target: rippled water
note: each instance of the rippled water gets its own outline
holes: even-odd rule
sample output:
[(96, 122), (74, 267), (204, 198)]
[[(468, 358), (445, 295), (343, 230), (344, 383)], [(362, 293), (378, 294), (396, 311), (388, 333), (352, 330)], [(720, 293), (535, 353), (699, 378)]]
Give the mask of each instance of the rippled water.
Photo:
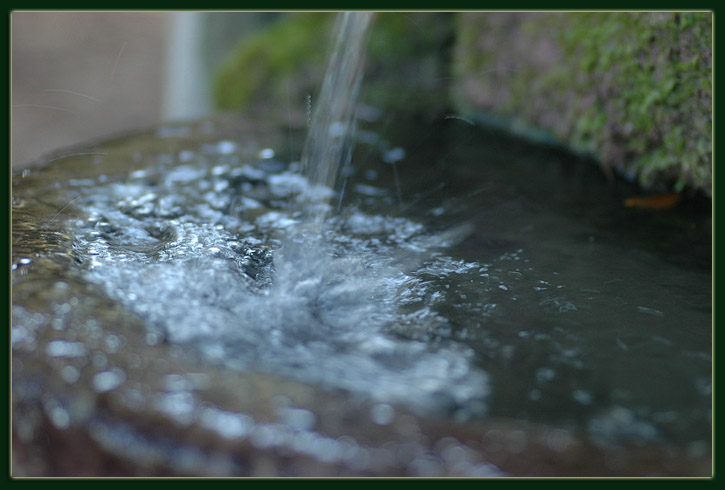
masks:
[[(96, 172), (57, 191), (74, 212), (56, 214), (68, 231), (76, 260), (72, 270), (144, 320), (149, 338), (196, 349), (208, 363), (233, 369), (267, 372), (404, 406), (424, 414), (447, 414), (461, 420), (498, 416), (582, 429), (598, 444), (660, 442), (709, 446), (711, 430), (711, 254), (708, 216), (685, 209), (659, 212), (622, 208), (627, 185), (606, 185), (592, 166), (547, 148), (530, 146), (458, 121), (447, 120), (431, 127), (406, 124), (404, 132), (384, 133), (373, 124), (360, 133), (355, 156), (334, 199), (320, 196), (319, 206), (332, 206), (322, 229), (306, 227), (298, 204), (309, 184), (299, 173), (294, 150), (269, 147), (249, 156), (242, 138), (200, 144), (186, 143), (164, 152), (139, 157), (139, 165), (111, 177)], [(51, 355), (71, 356), (78, 345), (50, 343)], [(92, 380), (101, 388), (119, 381), (108, 371), (106, 377)], [(183, 130), (167, 131), (157, 137), (183, 141)], [(13, 269), (22, 269), (32, 257), (18, 258)], [(23, 343), (20, 330), (12, 341)]]

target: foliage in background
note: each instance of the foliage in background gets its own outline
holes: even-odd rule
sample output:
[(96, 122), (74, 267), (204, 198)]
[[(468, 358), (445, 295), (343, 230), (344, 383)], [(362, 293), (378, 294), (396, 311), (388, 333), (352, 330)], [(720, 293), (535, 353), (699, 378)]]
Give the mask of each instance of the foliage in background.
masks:
[[(274, 106), (284, 105), (296, 111), (305, 109), (307, 94), (314, 96), (320, 86), (324, 71), (334, 15), (329, 13), (298, 13), (289, 15), (269, 28), (240, 45), (229, 57), (217, 73), (214, 90), (217, 107), (224, 110), (242, 110), (254, 106)], [(447, 91), (450, 53), (453, 43), (453, 14), (443, 13), (410, 12), (406, 13), (378, 13), (369, 37), (362, 99), (365, 103), (390, 110), (398, 110), (433, 117), (443, 111), (448, 105)]]
[(278, 104), (291, 104), (292, 100), (305, 100), (305, 95), (315, 90), (320, 82), (332, 27), (333, 15), (324, 13), (306, 13), (302, 14), (290, 14), (255, 36), (245, 41), (231, 54), (218, 71), (214, 80), (214, 96), (217, 107), (224, 110), (240, 110), (254, 104), (268, 103), (276, 99)]

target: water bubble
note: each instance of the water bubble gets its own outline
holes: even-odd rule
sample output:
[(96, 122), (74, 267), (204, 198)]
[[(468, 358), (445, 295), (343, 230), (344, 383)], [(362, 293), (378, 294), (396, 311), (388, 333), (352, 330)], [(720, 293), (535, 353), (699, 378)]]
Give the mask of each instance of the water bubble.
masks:
[(67, 429), (70, 425), (70, 416), (66, 410), (60, 405), (55, 404), (48, 411), (51, 422), (55, 427), (62, 430)]
[(179, 161), (183, 162), (187, 162), (192, 161), (195, 157), (195, 156), (194, 152), (190, 151), (186, 150), (188, 151), (181, 151), (179, 154)]
[(159, 138), (182, 138), (187, 136), (191, 130), (191, 128), (187, 126), (164, 126), (157, 129), (156, 133)]
[(160, 336), (156, 333), (154, 332), (150, 332), (146, 334), (145, 339), (147, 345), (152, 346), (157, 345), (160, 340)]
[(80, 370), (74, 366), (66, 365), (61, 370), (61, 378), (67, 383), (72, 384), (78, 381), (80, 377)]
[(357, 193), (363, 195), (373, 197), (378, 197), (388, 195), (388, 190), (364, 184), (357, 184), (353, 186), (352, 190)]
[(395, 411), (392, 406), (388, 404), (379, 403), (374, 405), (371, 409), (371, 417), (374, 422), (379, 425), (386, 425), (390, 424), (393, 420), (395, 416)]
[(105, 338), (105, 342), (106, 352), (111, 354), (116, 353), (120, 350), (123, 344), (123, 338), (112, 334), (110, 334)]
[(235, 153), (237, 150), (237, 144), (231, 141), (224, 140), (217, 143), (216, 148), (217, 153), (224, 155), (229, 155)]
[(416, 458), (408, 464), (407, 470), (414, 476), (419, 477), (434, 477), (440, 474), (442, 467), (441, 461), (437, 458), (431, 455), (425, 455)]
[(86, 349), (83, 343), (77, 342), (72, 342), (61, 340), (55, 340), (50, 342), (46, 346), (46, 354), (52, 357), (81, 357), (86, 355)]
[(34, 336), (27, 328), (21, 327), (13, 326), (11, 332), (11, 342), (15, 347), (15, 344), (20, 344), (26, 342), (31, 342), (34, 340)]
[(538, 382), (547, 382), (553, 380), (556, 374), (555, 370), (549, 367), (544, 367), (536, 370), (535, 376)]
[(254, 426), (254, 421), (250, 416), (233, 412), (224, 411), (211, 407), (207, 407), (201, 412), (200, 419), (201, 425), (205, 427), (213, 430), (226, 439), (235, 439), (244, 437), (248, 435)]
[(574, 400), (583, 405), (588, 405), (592, 403), (593, 399), (592, 395), (588, 391), (579, 389), (580, 390), (575, 390), (572, 394)]
[(402, 147), (397, 147), (390, 150), (384, 152), (382, 156), (384, 163), (394, 163), (399, 161), (405, 158), (405, 151)]
[(590, 419), (587, 426), (591, 437), (594, 442), (601, 445), (613, 445), (624, 442), (653, 440), (659, 436), (657, 429), (648, 421), (640, 419), (631, 409), (621, 406), (614, 406), (597, 416)]
[(468, 463), (471, 456), (470, 449), (457, 442), (454, 438), (445, 438), (446, 442), (440, 453), (443, 460), (450, 465), (458, 463)]
[(274, 157), (275, 155), (275, 151), (270, 148), (266, 148), (259, 151), (259, 158), (264, 159), (270, 159)]
[(574, 440), (569, 431), (562, 429), (553, 429), (548, 432), (546, 438), (546, 443), (549, 448), (557, 452), (562, 452), (568, 449), (574, 442)]
[(306, 409), (292, 408), (281, 408), (280, 412), (281, 418), (284, 423), (294, 428), (305, 430), (309, 430), (313, 428), (316, 422), (316, 417), (314, 413)]
[(69, 303), (63, 303), (59, 305), (56, 305), (55, 310), (57, 313), (61, 315), (69, 313), (71, 311), (72, 307)]
[(99, 392), (105, 392), (113, 390), (122, 384), (125, 380), (125, 374), (120, 369), (115, 369), (113, 370), (100, 372), (93, 377), (92, 383), (95, 390)]
[(258, 424), (252, 431), (250, 436), (252, 444), (257, 448), (263, 449), (280, 445), (281, 439), (281, 434), (270, 424)]
[(156, 407), (161, 411), (171, 416), (174, 420), (183, 425), (187, 425), (191, 423), (193, 419), (193, 414), (195, 406), (194, 397), (190, 392), (184, 391), (178, 392), (171, 392), (164, 395), (155, 403)]
[(347, 131), (347, 126), (343, 123), (338, 121), (334, 121), (329, 125), (328, 132), (329, 136), (334, 137), (339, 137), (345, 135)]

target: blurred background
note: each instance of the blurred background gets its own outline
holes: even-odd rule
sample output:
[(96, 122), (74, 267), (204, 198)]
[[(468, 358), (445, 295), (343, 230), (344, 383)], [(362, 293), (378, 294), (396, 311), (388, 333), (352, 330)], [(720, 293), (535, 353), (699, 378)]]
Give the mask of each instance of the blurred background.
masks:
[(13, 168), (21, 168), (52, 152), (126, 132), (143, 129), (165, 121), (191, 119), (209, 114), (212, 110), (210, 90), (211, 77), (216, 67), (233, 46), (263, 25), (284, 13), (229, 12), (16, 12), (11, 13), (11, 161)]
[[(710, 197), (712, 184), (712, 13), (705, 12), (416, 12), (378, 12), (367, 43), (361, 104), (386, 111), (381, 118), (388, 121), (392, 111), (432, 122), (447, 118), (475, 120), (545, 144), (559, 144), (596, 159), (608, 176), (620, 175), (654, 192), (691, 190)], [(322, 78), (335, 14), (319, 12), (12, 12), (11, 17), (11, 124), (12, 166), (19, 169), (52, 153), (57, 156), (77, 145), (94, 143), (117, 134), (140, 131), (162, 122), (196, 119), (220, 110), (289, 121), (304, 128), (307, 109), (315, 104)]]

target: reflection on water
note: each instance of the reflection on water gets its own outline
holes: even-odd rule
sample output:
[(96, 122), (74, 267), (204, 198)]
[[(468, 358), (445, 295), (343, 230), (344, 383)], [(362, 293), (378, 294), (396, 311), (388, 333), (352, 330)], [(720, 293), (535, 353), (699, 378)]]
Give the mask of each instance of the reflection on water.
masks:
[[(40, 213), (73, 202), (68, 211), (52, 218), (68, 231), (45, 237), (72, 248), (71, 275), (95, 286), (144, 321), (149, 346), (161, 342), (190, 347), (210, 363), (234, 370), (274, 373), (320, 386), (361, 394), (385, 407), (398, 403), (422, 414), (448, 414), (459, 420), (497, 416), (581, 429), (598, 445), (658, 442), (709, 446), (711, 430), (711, 263), (707, 222), (681, 211), (671, 211), (668, 219), (620, 207), (621, 188), (603, 185), (594, 171), (551, 150), (529, 147), (450, 119), (435, 127), (407, 126), (402, 136), (362, 131), (352, 163), (347, 170), (339, 209), (318, 229), (304, 226), (298, 203), (308, 188), (288, 150), (265, 148), (249, 157), (242, 141), (223, 140), (194, 146), (193, 140), (169, 151), (143, 156), (124, 174), (107, 176), (95, 170), (37, 200)], [(12, 345), (20, 351), (33, 341), (32, 325), (46, 321), (18, 304)], [(125, 374), (100, 360), (92, 385), (100, 393), (126, 382)], [(48, 342), (46, 355), (70, 360), (87, 354), (83, 342)], [(43, 258), (14, 245), (14, 271), (18, 274)], [(69, 383), (79, 379), (80, 371), (69, 364), (60, 374)], [(168, 399), (159, 406), (183, 412), (184, 400)], [(118, 339), (106, 339), (106, 349), (121, 349)], [(25, 203), (15, 213), (21, 231)], [(384, 407), (375, 416), (385, 420)]]
[[(307, 195), (307, 181), (278, 159), (261, 157), (261, 164), (227, 165), (223, 156), (231, 143), (223, 143), (215, 165), (193, 159), (160, 175), (138, 172), (125, 181), (94, 188), (76, 203), (88, 216), (73, 223), (74, 247), (90, 281), (104, 285), (109, 295), (143, 317), (171, 342), (195, 345), (210, 360), (232, 367), (275, 372), (328, 386), (366, 393), (382, 401), (404, 401), (412, 407), (455, 410), (462, 417), (483, 416), (487, 403), (494, 413), (548, 422), (583, 424), (597, 439), (688, 439), (709, 434), (710, 313), (708, 301), (709, 271), (686, 270), (626, 241), (616, 243), (617, 233), (558, 211), (562, 204), (548, 204), (542, 194), (558, 193), (550, 188), (531, 192), (522, 164), (510, 158), (489, 162), (486, 148), (451, 147), (444, 170), (433, 168), (430, 176), (444, 175), (445, 187), (421, 199), (414, 195), (436, 187), (421, 177), (404, 196), (396, 196), (396, 183), (384, 178), (387, 148), (379, 149), (379, 162), (362, 162), (347, 175), (352, 181), (342, 211), (328, 221), (320, 236), (305, 227), (295, 203)], [(398, 167), (404, 184), (412, 167), (427, 168), (413, 153), (425, 149), (418, 144)], [(394, 202), (399, 198), (409, 209), (401, 214)]]

